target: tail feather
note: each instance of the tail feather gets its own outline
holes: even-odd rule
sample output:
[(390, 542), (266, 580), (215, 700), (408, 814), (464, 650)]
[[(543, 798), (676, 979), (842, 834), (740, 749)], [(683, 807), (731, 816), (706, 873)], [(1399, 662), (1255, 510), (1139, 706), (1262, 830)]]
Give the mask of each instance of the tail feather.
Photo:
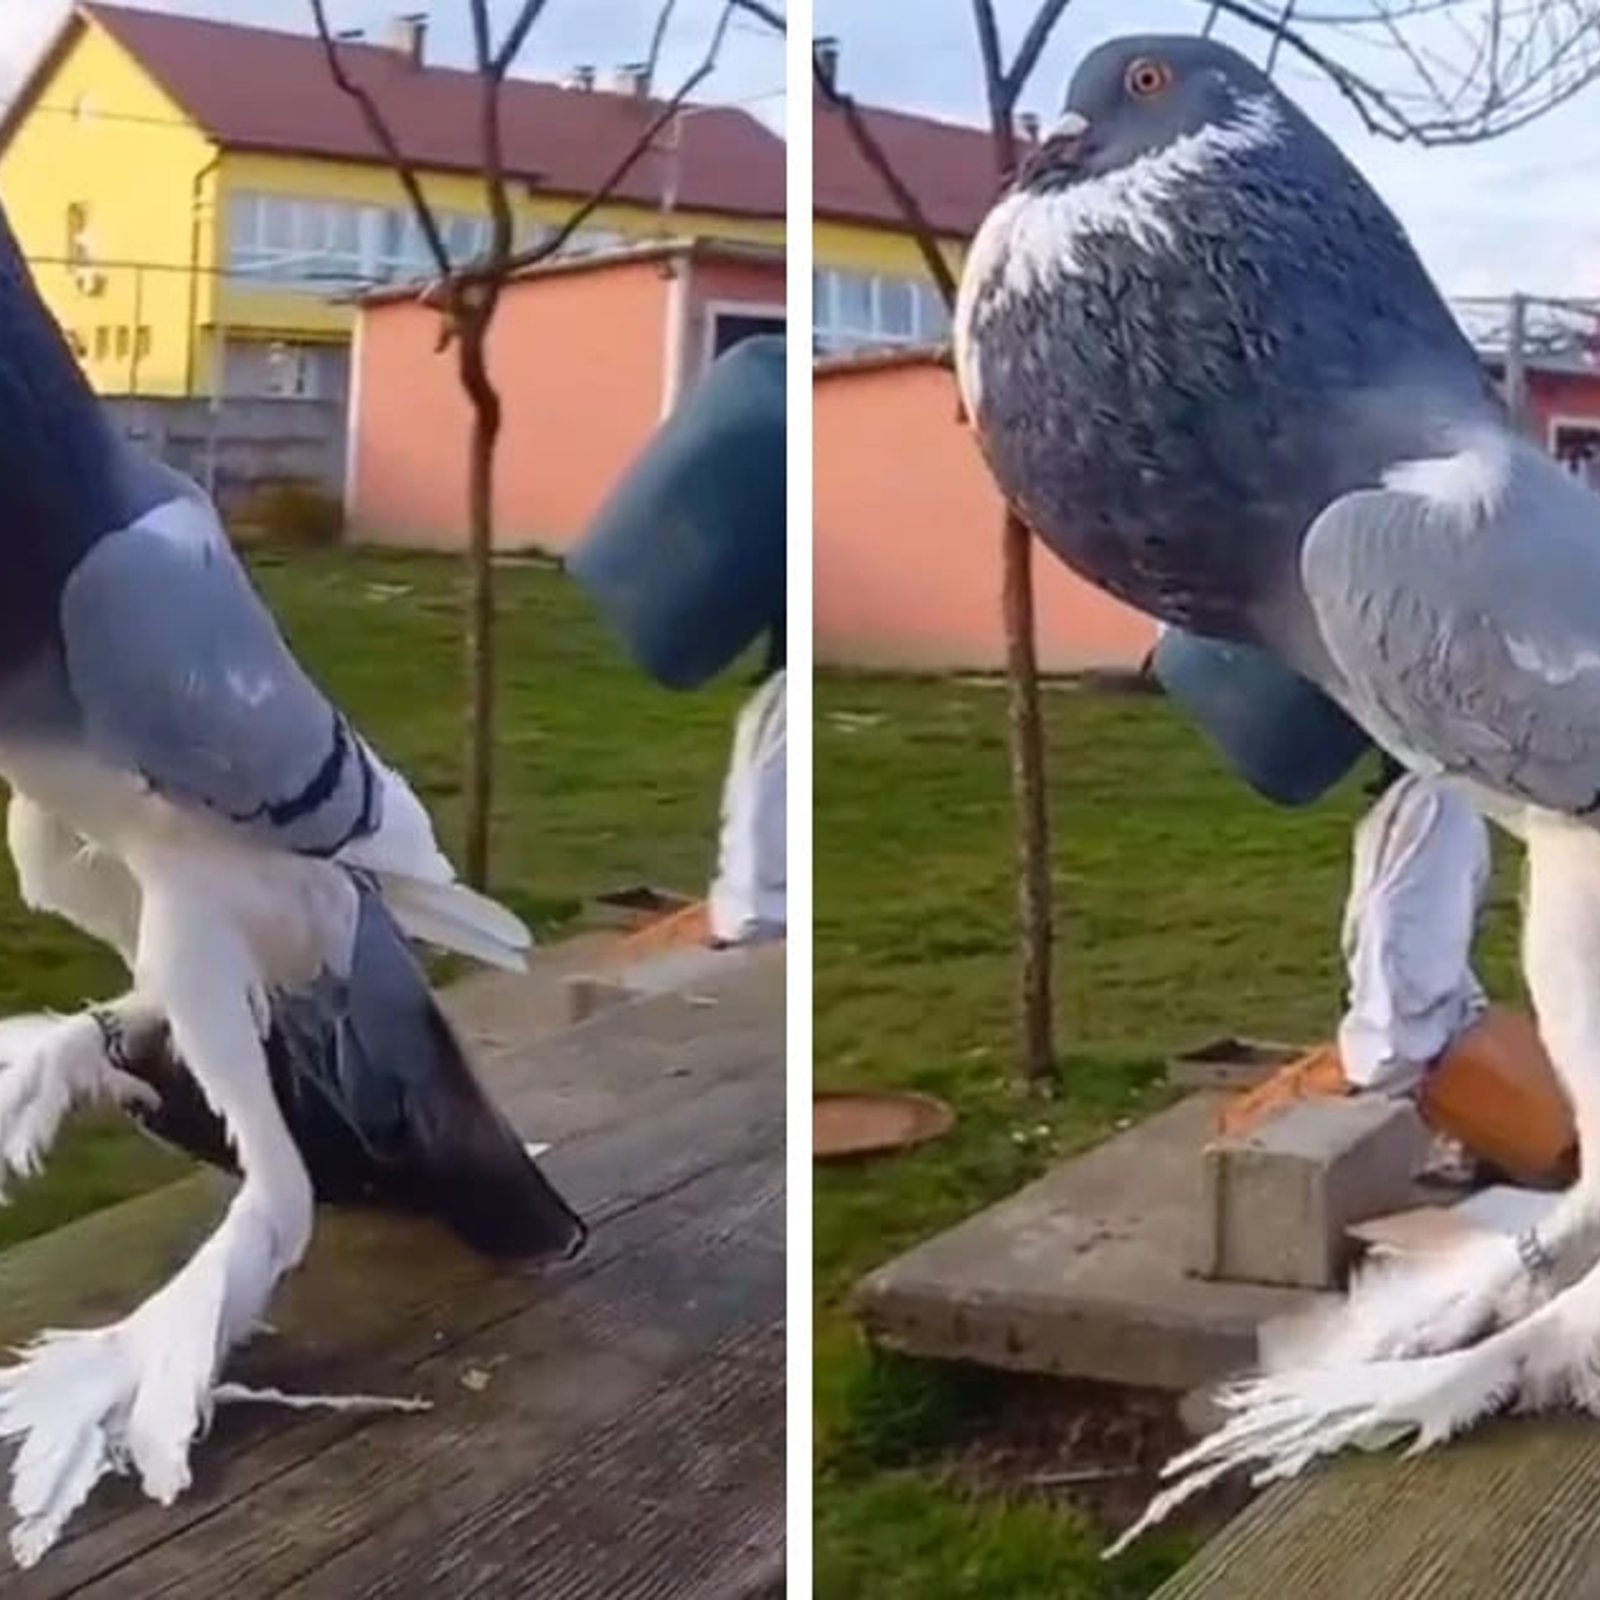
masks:
[(531, 933), (519, 918), (495, 902), (458, 882), (437, 883), (384, 875), (378, 878), (385, 904), (407, 934), (424, 943), (463, 954), (493, 966), (518, 973), (526, 971), (526, 956), (533, 943)]
[[(523, 1262), (574, 1255), (587, 1237), (582, 1221), (543, 1174), (524, 1141), (489, 1100), (382, 897), (365, 886), (351, 980), (275, 998), (267, 1050), (277, 1097), (321, 1202), (365, 1204), (433, 1216), (471, 1247), (488, 1258)], [(129, 1068), (161, 1094), (160, 1109), (138, 1113), (150, 1132), (211, 1164), (235, 1170), (226, 1135), (167, 1039), (144, 1049)]]

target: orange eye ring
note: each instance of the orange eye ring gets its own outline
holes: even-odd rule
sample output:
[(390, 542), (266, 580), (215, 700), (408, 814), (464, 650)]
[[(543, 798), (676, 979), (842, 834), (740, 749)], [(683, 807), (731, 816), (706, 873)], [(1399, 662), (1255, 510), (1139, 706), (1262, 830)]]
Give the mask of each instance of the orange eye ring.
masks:
[(1166, 90), (1173, 81), (1172, 71), (1164, 62), (1151, 58), (1141, 58), (1130, 64), (1125, 76), (1125, 82), (1128, 93), (1136, 98), (1145, 99), (1153, 98)]

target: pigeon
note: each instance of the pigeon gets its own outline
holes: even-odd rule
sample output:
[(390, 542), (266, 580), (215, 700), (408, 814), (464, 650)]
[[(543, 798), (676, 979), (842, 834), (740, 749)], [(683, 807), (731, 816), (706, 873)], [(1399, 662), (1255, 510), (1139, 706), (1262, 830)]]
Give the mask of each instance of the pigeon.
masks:
[[(1061, 114), (981, 225), (965, 262), (952, 334), (958, 379), (979, 445), (1000, 490), (1052, 551), (1085, 579), (1169, 625), (1264, 651), (1315, 687), (1410, 771), (1464, 785), (1485, 814), (1525, 841), (1528, 871), (1523, 965), (1545, 1044), (1571, 1099), (1585, 1149), (1600, 1138), (1600, 1013), (1592, 1000), (1600, 957), (1600, 499), (1511, 428), (1472, 348), (1395, 217), (1333, 142), (1259, 69), (1217, 40), (1143, 35), (1103, 43), (1076, 70)], [(1169, 1485), (1113, 1550), (1191, 1495), (1239, 1466), (1270, 1482), (1347, 1446), (1435, 1445), (1495, 1410), (1573, 1404), (1600, 1412), (1600, 1163), (1585, 1162), (1578, 1181), (1535, 1228), (1358, 1279), (1336, 1313), (1296, 1328), (1257, 1375), (1227, 1389), (1225, 1424), (1168, 1466)]]
[[(478, 1089), (405, 944), (407, 936), (513, 971), (524, 970), (531, 937), (519, 918), (458, 880), (415, 793), (300, 667), (232, 549), (212, 502), (191, 482), (123, 440), (87, 383), (0, 216), (0, 774), (11, 792), (6, 835), (24, 902), (62, 917), (117, 952), (130, 975), (127, 993), (65, 1017), (15, 1018), (0, 1026), (0, 1151), (12, 1173), (36, 1167), (65, 1110), (86, 1099), (107, 1099), (199, 1142), (201, 1109), (219, 1124), (241, 1181), (216, 1231), (163, 1287), (109, 1327), (45, 1332), (0, 1371), (0, 1438), (13, 1440), (11, 1553), (23, 1567), (39, 1561), (101, 1477), (130, 1472), (150, 1499), (170, 1505), (190, 1483), (190, 1451), (219, 1400), (241, 1396), (220, 1378), (229, 1353), (259, 1328), (277, 1284), (302, 1261), (312, 1236), (315, 1192), (307, 1149), (325, 1192), (357, 1143), (367, 1152), (345, 1181), (379, 1173), (489, 1253), (538, 1260), (574, 1249), (582, 1228)], [(409, 1399), (317, 1397), (362, 1408), (411, 1409)]]

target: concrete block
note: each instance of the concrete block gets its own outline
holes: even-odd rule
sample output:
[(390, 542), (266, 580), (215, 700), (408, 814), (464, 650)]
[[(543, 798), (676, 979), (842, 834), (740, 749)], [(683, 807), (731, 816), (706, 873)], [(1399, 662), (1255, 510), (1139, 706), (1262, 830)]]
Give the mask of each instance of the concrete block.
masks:
[(1214, 1140), (1202, 1152), (1201, 1202), (1191, 1240), (1190, 1270), (1201, 1277), (1317, 1289), (1334, 1288), (1341, 1282), (1353, 1248), (1345, 1231), (1351, 1224), (1397, 1209), (1413, 1201), (1412, 1177), (1426, 1159), (1431, 1139), (1412, 1105), (1376, 1095), (1301, 1101), (1243, 1135)]

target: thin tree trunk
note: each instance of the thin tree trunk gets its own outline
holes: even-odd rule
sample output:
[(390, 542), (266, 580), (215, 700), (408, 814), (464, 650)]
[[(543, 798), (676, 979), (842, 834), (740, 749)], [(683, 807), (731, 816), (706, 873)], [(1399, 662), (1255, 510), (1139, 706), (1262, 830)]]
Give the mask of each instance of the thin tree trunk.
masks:
[(491, 819), (494, 779), (495, 602), (492, 562), (495, 452), (501, 423), (500, 399), (489, 377), (486, 355), (487, 318), (480, 307), (470, 310), (459, 325), (461, 378), (473, 404), (473, 423), (469, 449), (469, 516), (466, 651), (469, 714), (466, 735), (466, 766), (464, 874), (469, 885), (484, 891), (489, 882)]
[(1055, 1076), (1052, 983), (1053, 920), (1049, 828), (1043, 730), (1035, 644), (1031, 531), (1016, 514), (1008, 509), (1002, 532), (1003, 581), (1002, 606), (1007, 656), (1009, 730), (1013, 795), (1017, 813), (1018, 954), (1016, 1012), (1023, 1085), (1036, 1089), (1053, 1084)]

